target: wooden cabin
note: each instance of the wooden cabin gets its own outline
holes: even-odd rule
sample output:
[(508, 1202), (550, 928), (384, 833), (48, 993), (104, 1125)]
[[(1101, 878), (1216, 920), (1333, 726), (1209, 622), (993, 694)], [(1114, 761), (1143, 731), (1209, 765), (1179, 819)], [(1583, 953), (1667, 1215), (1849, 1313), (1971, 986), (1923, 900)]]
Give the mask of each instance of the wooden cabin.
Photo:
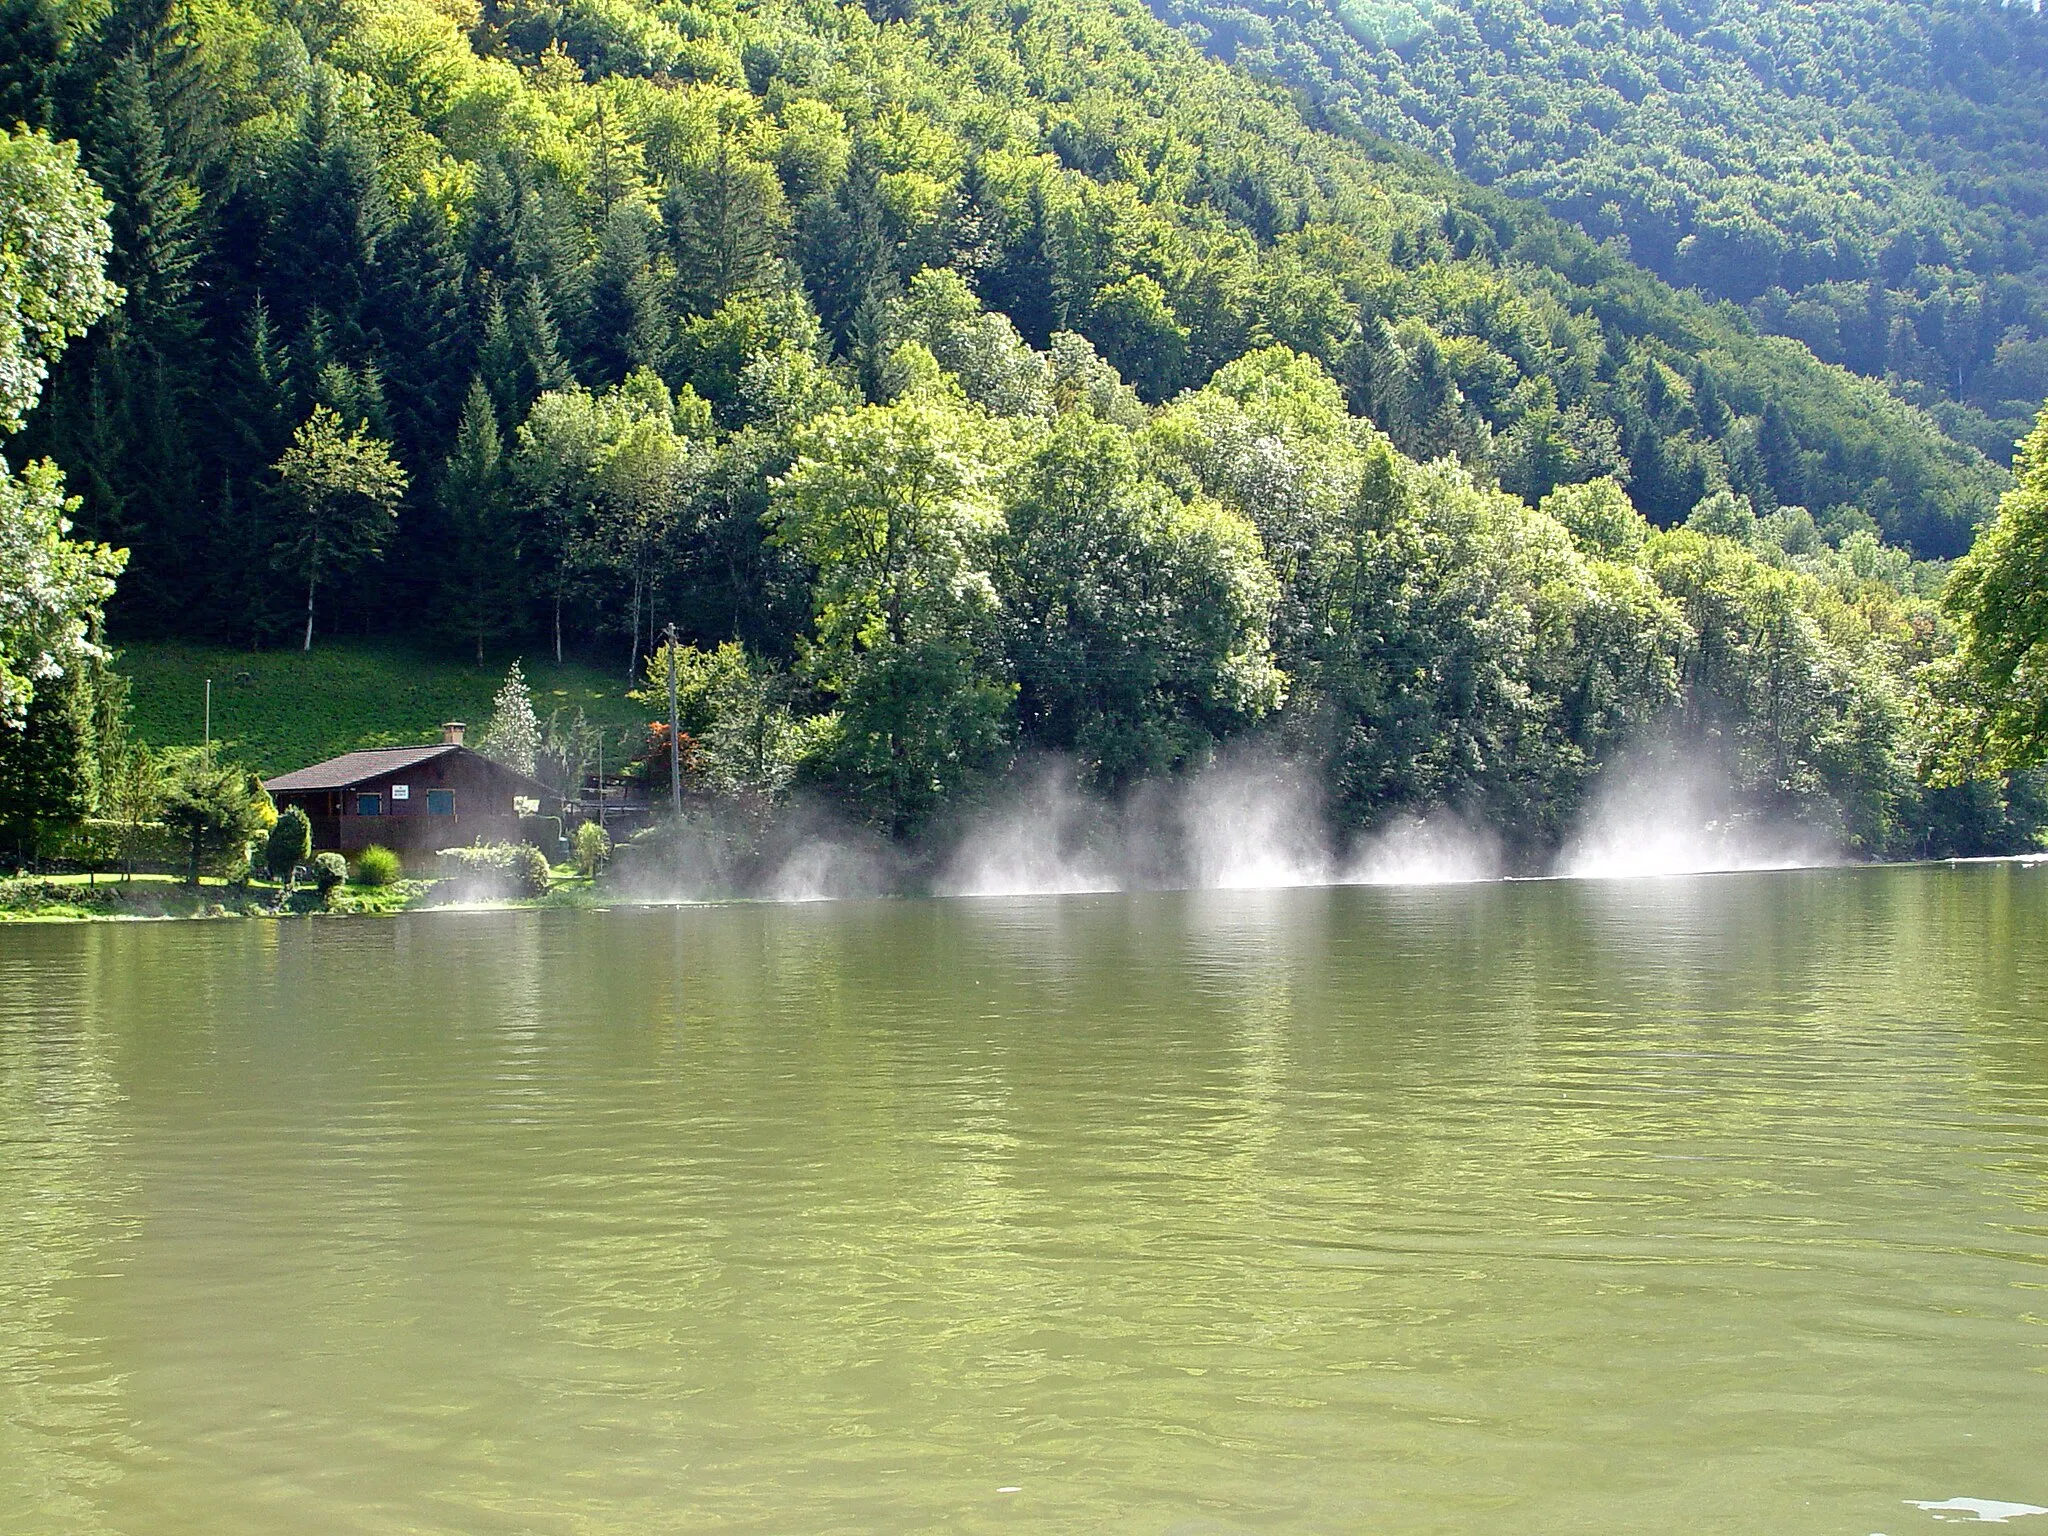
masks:
[(560, 815), (561, 797), (543, 784), (463, 745), (463, 723), (449, 722), (438, 745), (363, 749), (270, 779), (264, 783), (279, 809), (297, 805), (311, 820), (313, 849), (353, 855), (374, 843), (394, 850), (410, 865), (425, 865), (441, 849), (483, 842), (522, 842), (522, 817)]

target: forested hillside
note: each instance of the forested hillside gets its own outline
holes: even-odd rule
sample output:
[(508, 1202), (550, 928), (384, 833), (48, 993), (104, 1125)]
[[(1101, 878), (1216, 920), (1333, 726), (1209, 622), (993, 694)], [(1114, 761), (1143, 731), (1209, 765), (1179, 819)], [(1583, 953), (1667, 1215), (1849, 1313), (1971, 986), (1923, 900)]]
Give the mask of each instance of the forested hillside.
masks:
[[(331, 632), (404, 638), (478, 658), (523, 645), (640, 673), (668, 622), (679, 627), (691, 774), (710, 791), (758, 806), (808, 780), (900, 836), (941, 821), (1028, 747), (1066, 753), (1104, 789), (1194, 765), (1248, 735), (1314, 765), (1342, 823), (1440, 804), (1497, 826), (1515, 850), (1553, 847), (1600, 768), (1642, 740), (1682, 732), (1757, 806), (1874, 853), (2011, 846), (2035, 821), (2002, 778), (1926, 788), (1915, 676), (1952, 644), (1913, 557), (1961, 553), (2007, 477), (1888, 393), (1655, 278), (1542, 212), (1305, 124), (1285, 94), (1212, 62), (1134, 3), (724, 6), (387, 0), (311, 8), (132, 0), (107, 12), (12, 8), (0, 93), (35, 131), (9, 139), (29, 164), (61, 165), (68, 138), (105, 196), (120, 305), (64, 354), (9, 457), (48, 453), (71, 480), (79, 534), (130, 550), (110, 624), (122, 634), (315, 647)], [(53, 520), (53, 470), (9, 483)]]
[(1973, 0), (1550, 0), (1160, 0), (1159, 13), (1184, 24), (1217, 54), (1301, 87), (1328, 124), (1424, 148), (1481, 184), (1538, 201), (1600, 239), (1620, 237), (1635, 260), (1668, 279), (1744, 305), (1763, 329), (1804, 340), (1821, 359), (1893, 381), (1906, 397), (1926, 403), (1952, 434), (2005, 461), (2048, 388), (2048, 24), (2036, 6)]

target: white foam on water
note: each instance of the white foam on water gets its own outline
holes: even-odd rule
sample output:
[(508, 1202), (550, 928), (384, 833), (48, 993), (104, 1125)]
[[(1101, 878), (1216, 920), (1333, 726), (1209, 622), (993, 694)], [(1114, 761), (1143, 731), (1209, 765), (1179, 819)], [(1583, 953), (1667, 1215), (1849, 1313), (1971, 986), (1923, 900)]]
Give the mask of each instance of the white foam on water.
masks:
[(2021, 1503), (1963, 1497), (1956, 1497), (1941, 1501), (1907, 1500), (1902, 1502), (1925, 1511), (1943, 1511), (1971, 1513), (1976, 1521), (1992, 1523), (2004, 1523), (2009, 1520), (2025, 1516), (2048, 1514), (2048, 1508)]

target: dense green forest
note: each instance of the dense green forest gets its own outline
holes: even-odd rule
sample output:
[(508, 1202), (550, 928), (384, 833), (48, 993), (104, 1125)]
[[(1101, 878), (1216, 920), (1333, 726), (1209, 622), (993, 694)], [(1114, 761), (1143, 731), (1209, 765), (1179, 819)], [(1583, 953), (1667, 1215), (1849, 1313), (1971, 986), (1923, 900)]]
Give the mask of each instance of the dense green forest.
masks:
[(1185, 25), (1215, 52), (1301, 89), (1327, 125), (1420, 147), (1485, 186), (1538, 201), (1667, 279), (1746, 306), (1760, 328), (1806, 342), (1821, 359), (1892, 381), (1902, 396), (1926, 404), (1951, 434), (2004, 461), (2048, 389), (2048, 22), (2034, 6), (1973, 0), (1551, 0), (1160, 0), (1159, 13)]
[[(79, 300), (73, 325), (30, 335), (26, 427), (10, 441), (10, 495), (54, 548), (119, 577), (110, 633), (313, 648), (329, 633), (397, 638), (483, 659), (521, 646), (684, 682), (689, 772), (707, 792), (758, 807), (808, 784), (900, 837), (943, 826), (1028, 749), (1065, 753), (1104, 791), (1200, 765), (1233, 739), (1256, 738), (1314, 766), (1343, 825), (1435, 805), (1490, 823), (1530, 858), (1555, 845), (1600, 769), (1636, 743), (1676, 733), (1701, 744), (1757, 812), (1799, 818), (1867, 855), (2024, 846), (2041, 818), (2020, 765), (1949, 763), (1935, 788), (1922, 676), (1955, 646), (1932, 592), (1998, 502), (2007, 475), (1890, 393), (1657, 278), (1562, 222), (1410, 158), (1307, 126), (1285, 92), (1211, 61), (1135, 4), (497, 4), (117, 4), (107, 10), (14, 0), (0, 63), (10, 154), (61, 192), (80, 268), (104, 259), (117, 292)], [(80, 586), (0, 770), (70, 747), (88, 759), (75, 808), (117, 780), (91, 593)], [(17, 846), (40, 813), (0, 783)], [(78, 500), (64, 541), (57, 465)]]

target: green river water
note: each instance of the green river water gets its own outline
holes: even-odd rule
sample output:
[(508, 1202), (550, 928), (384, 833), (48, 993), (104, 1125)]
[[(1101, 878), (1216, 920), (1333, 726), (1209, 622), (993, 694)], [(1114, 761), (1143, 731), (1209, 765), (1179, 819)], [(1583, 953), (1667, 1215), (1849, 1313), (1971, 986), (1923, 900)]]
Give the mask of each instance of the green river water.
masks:
[(1989, 865), (1596, 882), (414, 916), (401, 919), (0, 929), (0, 1532), (71, 1533), (1239, 1532), (1907, 1532), (1975, 1516), (1915, 1506), (1958, 1498), (2048, 1506), (2048, 869)]

